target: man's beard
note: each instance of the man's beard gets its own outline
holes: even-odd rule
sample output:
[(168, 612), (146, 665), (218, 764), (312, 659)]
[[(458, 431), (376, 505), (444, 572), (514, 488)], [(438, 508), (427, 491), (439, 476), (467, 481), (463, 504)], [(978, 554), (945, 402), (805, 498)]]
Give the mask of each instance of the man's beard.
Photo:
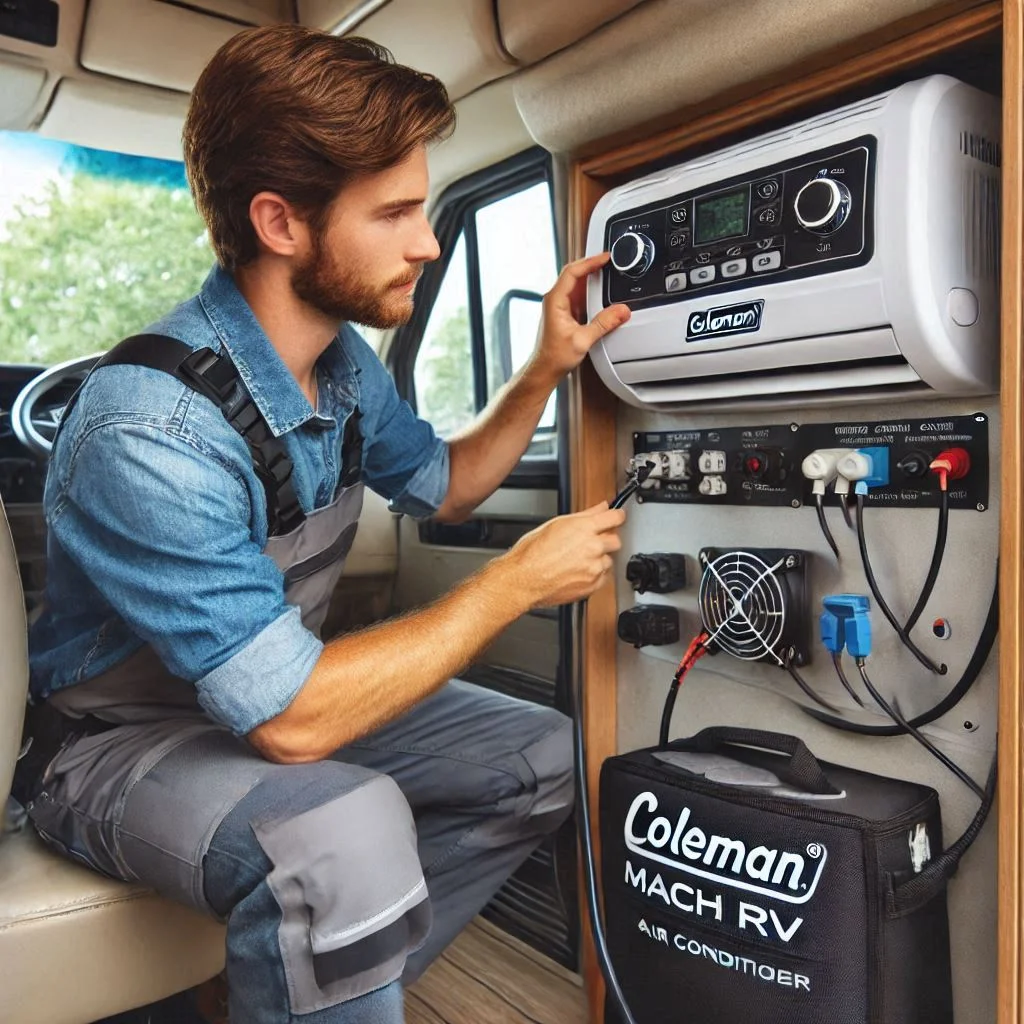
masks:
[(313, 250), (308, 260), (294, 268), (291, 280), (292, 289), (298, 298), (325, 316), (340, 321), (347, 321), (379, 329), (387, 329), (403, 326), (414, 312), (411, 293), (396, 292), (396, 288), (414, 282), (419, 275), (419, 268), (411, 269), (403, 276), (392, 280), (381, 287), (359, 279), (353, 267), (346, 273), (332, 255), (325, 251), (320, 238), (315, 237)]

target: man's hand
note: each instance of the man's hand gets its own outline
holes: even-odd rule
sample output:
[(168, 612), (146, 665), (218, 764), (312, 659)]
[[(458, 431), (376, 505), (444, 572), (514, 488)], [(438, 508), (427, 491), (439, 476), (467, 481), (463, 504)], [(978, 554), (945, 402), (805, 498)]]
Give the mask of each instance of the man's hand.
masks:
[(554, 518), (521, 538), (514, 547), (500, 558), (509, 566), (509, 582), (528, 603), (530, 608), (563, 604), (587, 597), (601, 586), (613, 564), (611, 554), (622, 547), (617, 531), (625, 521), (625, 513), (620, 509), (609, 509), (607, 501), (580, 512)]
[(542, 317), (536, 349), (531, 360), (537, 370), (548, 375), (555, 383), (579, 364), (593, 345), (604, 336), (629, 320), (631, 312), (628, 306), (621, 304), (612, 305), (600, 311), (590, 323), (581, 323), (586, 313), (586, 289), (588, 276), (602, 268), (609, 260), (609, 253), (605, 252), (567, 264), (553, 287), (544, 297)]

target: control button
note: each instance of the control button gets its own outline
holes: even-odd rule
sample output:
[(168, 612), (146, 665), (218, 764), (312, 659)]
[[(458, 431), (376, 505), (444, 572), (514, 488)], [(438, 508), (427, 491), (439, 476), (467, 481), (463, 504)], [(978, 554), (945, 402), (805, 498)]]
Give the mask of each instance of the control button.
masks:
[(695, 260), (697, 264), (709, 264), (712, 258), (712, 253), (709, 251), (702, 251), (696, 255)]
[(763, 208), (756, 212), (756, 222), (767, 225), (774, 225), (779, 221), (781, 212), (778, 204), (772, 206)]
[(980, 311), (978, 298), (975, 293), (968, 289), (956, 287), (949, 291), (947, 298), (947, 310), (951, 319), (958, 325), (964, 327), (972, 326), (978, 320)]
[(628, 277), (637, 278), (643, 276), (651, 266), (654, 256), (654, 245), (650, 238), (640, 232), (628, 231), (615, 240), (611, 248), (611, 263), (618, 272)]
[(778, 251), (766, 252), (755, 255), (752, 260), (752, 269), (754, 273), (761, 273), (777, 269), (781, 266), (781, 253)]
[(799, 224), (807, 230), (817, 234), (827, 235), (839, 229), (846, 220), (850, 212), (851, 202), (850, 192), (845, 185), (827, 177), (820, 177), (807, 182), (798, 192), (794, 201), (794, 210)]
[(690, 283), (694, 285), (699, 285), (711, 282), (715, 279), (716, 273), (716, 266), (703, 266), (695, 269), (690, 272)]
[(670, 216), (671, 221), (677, 225), (682, 225), (688, 223), (688, 207), (684, 206), (675, 209), (671, 211)]
[(668, 275), (665, 280), (665, 288), (666, 292), (675, 292), (685, 289), (687, 281), (687, 277), (685, 273), (674, 273)]
[(668, 242), (669, 248), (682, 248), (688, 246), (690, 237), (689, 230), (683, 231), (675, 232), (669, 236)]
[(756, 195), (763, 200), (770, 200), (775, 198), (779, 191), (779, 185), (777, 180), (773, 179), (769, 179), (760, 183), (756, 186)]
[(743, 258), (728, 261), (721, 264), (721, 274), (723, 279), (736, 277), (744, 275), (747, 270), (747, 260)]

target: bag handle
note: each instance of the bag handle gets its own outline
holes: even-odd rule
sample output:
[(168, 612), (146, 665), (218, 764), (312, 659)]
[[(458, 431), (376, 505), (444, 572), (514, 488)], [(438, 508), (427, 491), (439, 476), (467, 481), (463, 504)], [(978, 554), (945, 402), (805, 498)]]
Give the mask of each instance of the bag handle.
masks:
[(981, 831), (993, 804), (996, 788), (998, 754), (993, 759), (985, 789), (985, 797), (976, 814), (963, 834), (924, 869), (902, 884), (896, 886), (893, 874), (887, 874), (885, 898), (887, 918), (902, 917), (917, 911), (942, 891), (957, 871), (961, 859)]
[(707, 753), (719, 751), (722, 747), (739, 745), (767, 750), (788, 755), (789, 759), (785, 764), (771, 769), (787, 784), (811, 793), (821, 795), (839, 795), (840, 791), (829, 780), (820, 763), (801, 739), (792, 735), (763, 730), (723, 726), (708, 727), (691, 737), (670, 743), (668, 748)]

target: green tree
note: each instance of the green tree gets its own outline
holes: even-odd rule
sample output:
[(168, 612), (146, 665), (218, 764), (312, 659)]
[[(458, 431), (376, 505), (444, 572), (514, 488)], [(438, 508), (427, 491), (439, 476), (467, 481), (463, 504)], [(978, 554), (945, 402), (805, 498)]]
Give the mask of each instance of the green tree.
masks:
[(53, 363), (110, 348), (124, 337), (137, 332), (198, 290), (214, 259), (203, 226), (186, 188), (85, 173), (65, 173), (60, 179), (48, 181), (41, 196), (16, 205), (14, 215), (0, 226), (0, 362)]
[(416, 363), (417, 402), (419, 415), (430, 422), (441, 437), (449, 437), (472, 420), (475, 414), (474, 384), (468, 309), (464, 306), (459, 308), (425, 339)]

